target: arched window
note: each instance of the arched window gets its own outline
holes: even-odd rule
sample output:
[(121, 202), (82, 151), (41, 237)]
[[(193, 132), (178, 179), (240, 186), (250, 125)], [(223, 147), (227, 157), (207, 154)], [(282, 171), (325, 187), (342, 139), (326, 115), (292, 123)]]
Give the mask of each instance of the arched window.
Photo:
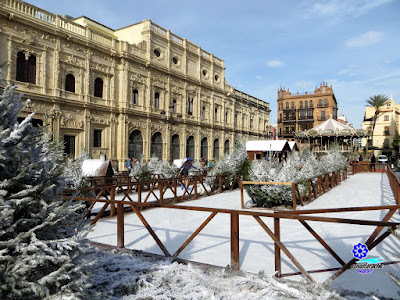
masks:
[(103, 80), (100, 78), (96, 78), (94, 84), (94, 96), (97, 97), (102, 98), (103, 96)]
[(201, 157), (205, 158), (203, 159), (208, 159), (208, 145), (207, 138), (203, 138), (201, 141)]
[(128, 154), (129, 158), (135, 158), (139, 159), (142, 157), (143, 153), (143, 141), (141, 133), (139, 130), (135, 130), (130, 134), (128, 148)]
[(193, 159), (194, 157), (194, 138), (195, 137), (191, 136), (187, 139), (186, 148), (186, 157), (189, 157)]
[(295, 107), (295, 106), (294, 102), (291, 102), (291, 108), (294, 109)]
[(322, 107), (322, 99), (319, 99), (319, 101), (318, 106)]
[(303, 108), (303, 101), (300, 101), (300, 108)]
[(326, 97), (324, 100), (324, 106), (328, 106), (328, 101)]
[(65, 90), (71, 92), (75, 93), (75, 78), (72, 74), (68, 74), (66, 75), (65, 84)]
[(306, 99), (305, 104), (305, 108), (308, 108), (308, 101)]
[(228, 155), (230, 151), (229, 147), (230, 149), (229, 145), (230, 147), (229, 142), (229, 140), (226, 140), (224, 144), (224, 154), (227, 155)]
[(290, 108), (289, 107), (289, 102), (286, 102), (286, 109)]
[(154, 95), (154, 107), (158, 109), (160, 104), (160, 95), (157, 91)]
[(25, 58), (25, 54), (22, 52), (18, 52), (17, 57), (17, 69), (16, 80), (19, 81), (23, 82), (27, 82), (35, 84), (36, 80), (36, 58), (34, 55), (30, 55), (27, 61)]
[(310, 104), (310, 108), (314, 107), (313, 106), (313, 101), (311, 99), (309, 103)]
[(214, 140), (213, 151), (213, 156), (214, 160), (218, 160), (219, 158), (219, 140), (217, 139)]
[(162, 137), (160, 132), (157, 132), (153, 134), (151, 141), (151, 155), (152, 157), (155, 156), (161, 159), (162, 159)]
[(137, 105), (138, 103), (139, 97), (137, 88), (136, 90), (135, 88), (132, 92), (132, 104)]
[(172, 136), (172, 158), (173, 160), (178, 159), (180, 159), (180, 140), (178, 135), (176, 134)]

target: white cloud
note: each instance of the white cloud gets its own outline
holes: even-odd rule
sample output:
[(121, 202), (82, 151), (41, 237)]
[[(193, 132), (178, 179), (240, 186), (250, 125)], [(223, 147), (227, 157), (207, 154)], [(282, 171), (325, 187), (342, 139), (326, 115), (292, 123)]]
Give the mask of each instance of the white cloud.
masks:
[(263, 79), (263, 76), (258, 75), (257, 74), (256, 79), (262, 80), (260, 79)]
[(267, 62), (267, 66), (273, 68), (280, 67), (284, 65), (284, 62), (279, 60), (271, 60)]
[(355, 37), (351, 38), (346, 41), (346, 46), (350, 48), (354, 48), (365, 47), (374, 44), (378, 43), (384, 38), (384, 34), (381, 32), (374, 31), (370, 31)]
[(365, 14), (378, 7), (386, 4), (394, 0), (358, 0), (352, 1), (334, 0), (318, 1), (314, 0), (314, 1), (307, 0), (302, 2), (301, 6), (305, 9), (305, 17), (309, 18), (314, 17), (331, 17), (335, 19), (341, 19), (345, 17), (358, 17)]

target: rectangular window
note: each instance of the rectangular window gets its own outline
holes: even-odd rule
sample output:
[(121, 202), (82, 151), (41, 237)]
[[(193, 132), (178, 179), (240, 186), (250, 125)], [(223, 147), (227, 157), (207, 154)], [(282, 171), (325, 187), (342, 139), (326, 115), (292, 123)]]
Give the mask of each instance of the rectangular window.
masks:
[(102, 131), (103, 130), (94, 130), (93, 141), (93, 147), (101, 147)]
[(75, 136), (64, 135), (64, 153), (70, 157), (74, 158), (75, 156)]
[(384, 148), (389, 148), (389, 139), (385, 139), (384, 142)]
[(326, 116), (325, 118), (325, 111), (321, 111), (321, 120), (325, 120)]
[(389, 121), (389, 116), (384, 116), (384, 121)]

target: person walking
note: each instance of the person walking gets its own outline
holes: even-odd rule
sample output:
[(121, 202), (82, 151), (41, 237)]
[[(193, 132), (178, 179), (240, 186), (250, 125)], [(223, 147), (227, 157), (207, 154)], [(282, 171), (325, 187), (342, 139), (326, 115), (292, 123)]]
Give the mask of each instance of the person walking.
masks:
[(373, 154), (370, 161), (370, 167), (371, 165), (370, 170), (371, 171), (373, 170), (375, 173), (376, 169), (376, 165), (375, 167), (376, 163), (376, 157), (373, 155), (375, 154)]
[(193, 165), (190, 157), (188, 157), (186, 161), (185, 161), (181, 167), (180, 171), (180, 175), (184, 177), (185, 177), (184, 183), (181, 186), (182, 191), (184, 188), (188, 186), (189, 182), (189, 180), (187, 177), (191, 168), (195, 168)]

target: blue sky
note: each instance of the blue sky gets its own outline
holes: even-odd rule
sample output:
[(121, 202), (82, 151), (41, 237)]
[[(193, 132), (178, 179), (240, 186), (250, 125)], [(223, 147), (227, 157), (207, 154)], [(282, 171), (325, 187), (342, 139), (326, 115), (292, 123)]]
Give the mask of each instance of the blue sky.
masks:
[(99, 0), (70, 0), (66, 2), (49, 0), (31, 0), (27, 2), (53, 13), (70, 15), (74, 17), (84, 15), (111, 28), (116, 29), (148, 19), (178, 35), (189, 40), (225, 61), (226, 77), (229, 84), (240, 90), (270, 103), (271, 109), (271, 125), (277, 120), (277, 91), (280, 86), (284, 86), (294, 92), (313, 91), (323, 80), (332, 86), (338, 101), (339, 113), (345, 115), (358, 129), (361, 125), (365, 109), (365, 100), (376, 94), (393, 95), (393, 99), (400, 103), (400, 0), (327, 0), (323, 1), (305, 0), (224, 1), (154, 0), (141, 1)]

